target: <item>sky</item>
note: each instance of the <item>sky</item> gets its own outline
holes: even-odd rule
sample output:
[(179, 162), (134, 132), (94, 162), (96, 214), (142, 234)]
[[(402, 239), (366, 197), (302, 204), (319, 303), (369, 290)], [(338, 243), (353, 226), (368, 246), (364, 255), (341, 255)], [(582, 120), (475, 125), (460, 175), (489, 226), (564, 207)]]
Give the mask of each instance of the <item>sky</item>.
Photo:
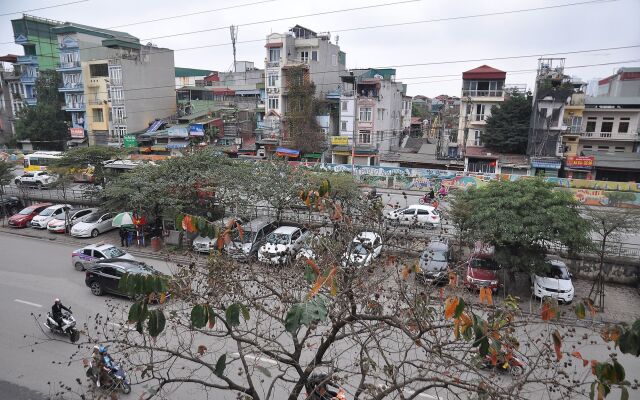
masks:
[[(140, 38), (143, 43), (151, 42), (159, 46), (174, 49), (175, 66), (227, 71), (231, 69), (233, 60), (229, 29), (232, 24), (238, 26), (237, 60), (254, 61), (257, 67), (264, 68), (266, 34), (285, 31), (297, 24), (318, 32), (329, 32), (347, 55), (347, 68), (382, 67), (397, 68), (396, 79), (408, 85), (408, 94), (433, 97), (442, 94), (461, 96), (461, 72), (486, 64), (507, 72), (507, 84), (525, 84), (532, 89), (538, 57), (551, 53), (563, 53), (547, 56), (565, 58), (566, 73), (588, 81), (609, 76), (622, 66), (640, 66), (640, 0), (591, 1), (587, 0), (348, 0), (296, 0), (243, 0), (215, 1), (193, 0), (184, 3), (173, 0), (26, 0), (14, 1), (0, 1), (0, 54), (22, 54), (22, 47), (14, 44), (10, 20), (21, 17), (22, 12), (40, 17), (124, 31)], [(598, 50), (571, 54), (565, 53), (583, 50)]]

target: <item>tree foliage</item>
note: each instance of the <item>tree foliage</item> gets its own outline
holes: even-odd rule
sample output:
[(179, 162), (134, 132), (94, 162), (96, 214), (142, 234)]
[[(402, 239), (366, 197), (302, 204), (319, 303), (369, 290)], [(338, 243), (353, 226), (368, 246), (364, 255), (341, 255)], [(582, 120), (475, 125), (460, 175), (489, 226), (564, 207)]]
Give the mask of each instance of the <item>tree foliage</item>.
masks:
[(315, 98), (315, 85), (309, 78), (307, 68), (301, 67), (296, 67), (288, 68), (286, 76), (288, 95), (288, 108), (286, 118), (286, 130), (293, 142), (294, 147), (302, 153), (322, 152), (325, 147), (325, 140), (324, 135), (316, 119), (318, 108)]
[(23, 140), (29, 139), (35, 149), (63, 150), (69, 137), (66, 113), (60, 108), (64, 98), (57, 88), (61, 85), (61, 77), (54, 71), (40, 71), (35, 87), (37, 99), (37, 105), (25, 107), (20, 111), (15, 123), (16, 137)]
[(94, 182), (101, 185), (105, 184), (104, 162), (118, 157), (124, 154), (122, 150), (110, 147), (92, 146), (88, 147), (77, 147), (65, 151), (60, 159), (56, 160), (55, 165), (59, 167), (72, 168), (82, 168), (93, 167)]
[(529, 124), (531, 112), (531, 97), (517, 93), (513, 93), (500, 105), (492, 108), (491, 115), (486, 122), (486, 127), (482, 136), (482, 140), (485, 146), (490, 149), (502, 153), (525, 154), (527, 146), (529, 131)]
[(453, 221), (458, 231), (471, 241), (481, 241), (495, 246), (497, 260), (512, 271), (534, 271), (544, 266), (544, 258), (551, 246), (565, 246), (575, 252), (588, 247), (591, 243), (589, 237), (590, 225), (580, 214), (579, 204), (574, 200), (569, 192), (553, 190), (552, 186), (539, 179), (522, 179), (515, 181), (494, 181), (481, 188), (474, 188), (457, 193), (452, 209)]

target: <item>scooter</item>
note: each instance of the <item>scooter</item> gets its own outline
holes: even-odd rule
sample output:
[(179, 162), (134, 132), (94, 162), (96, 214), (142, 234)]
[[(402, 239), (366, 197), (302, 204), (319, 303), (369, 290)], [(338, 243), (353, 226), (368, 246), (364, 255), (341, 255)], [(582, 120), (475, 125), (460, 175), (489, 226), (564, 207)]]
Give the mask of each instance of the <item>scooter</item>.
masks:
[(330, 376), (326, 374), (314, 374), (309, 377), (308, 382), (311, 388), (311, 393), (307, 393), (307, 398), (311, 400), (346, 400), (346, 391), (338, 386), (332, 381)]
[[(125, 371), (115, 361), (109, 360), (108, 363), (110, 365), (108, 374), (109, 382), (100, 386), (106, 388), (120, 391), (124, 394), (129, 394), (131, 391), (131, 386)], [(95, 384), (98, 378), (95, 374), (95, 370), (92, 359), (90, 362), (85, 375)]]
[(76, 320), (70, 312), (62, 312), (62, 318), (63, 324), (61, 329), (58, 324), (53, 318), (51, 312), (48, 312), (44, 325), (53, 333), (69, 335), (70, 340), (73, 344), (78, 341), (80, 336), (80, 332), (75, 328), (76, 324)]
[(500, 372), (506, 373), (510, 373), (513, 377), (517, 377), (521, 376), (524, 372), (526, 367), (526, 363), (521, 359), (515, 356), (511, 356), (508, 361), (499, 361), (494, 365), (492, 361), (490, 356), (487, 355), (483, 358), (478, 359), (477, 365), (479, 369), (494, 369)]

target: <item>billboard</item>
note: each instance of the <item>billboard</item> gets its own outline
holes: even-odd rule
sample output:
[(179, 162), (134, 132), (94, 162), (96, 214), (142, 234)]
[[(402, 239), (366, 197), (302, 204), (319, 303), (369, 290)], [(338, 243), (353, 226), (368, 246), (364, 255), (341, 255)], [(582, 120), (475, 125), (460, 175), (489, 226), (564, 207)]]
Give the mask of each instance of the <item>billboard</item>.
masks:
[(69, 130), (71, 138), (76, 139), (83, 139), (85, 135), (84, 134), (84, 130), (83, 128), (73, 127), (71, 128), (69, 128)]

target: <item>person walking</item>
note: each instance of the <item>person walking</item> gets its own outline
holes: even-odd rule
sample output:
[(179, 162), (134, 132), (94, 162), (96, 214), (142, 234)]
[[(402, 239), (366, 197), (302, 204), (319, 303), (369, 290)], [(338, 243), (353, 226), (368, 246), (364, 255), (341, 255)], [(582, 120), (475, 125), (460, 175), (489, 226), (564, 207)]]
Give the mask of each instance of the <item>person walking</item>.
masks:
[(119, 230), (119, 234), (121, 241), (121, 246), (124, 247), (129, 247), (128, 237), (128, 233), (126, 229), (124, 227), (120, 227)]

